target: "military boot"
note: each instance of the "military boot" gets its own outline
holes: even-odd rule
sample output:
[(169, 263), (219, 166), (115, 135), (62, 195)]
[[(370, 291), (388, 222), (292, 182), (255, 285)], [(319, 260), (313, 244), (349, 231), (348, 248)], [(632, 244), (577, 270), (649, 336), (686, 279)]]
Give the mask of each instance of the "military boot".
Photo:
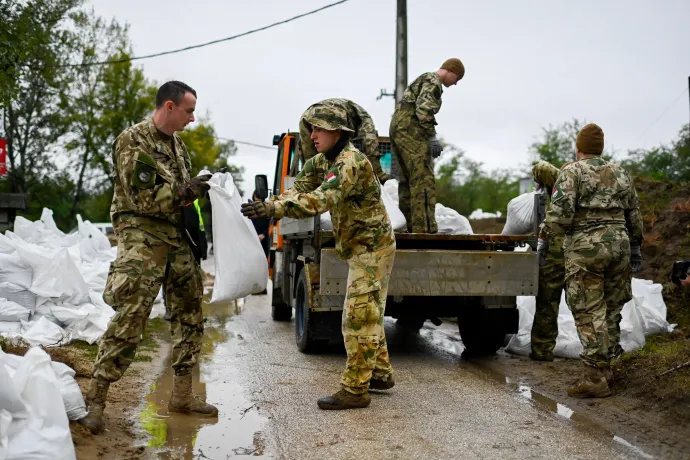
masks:
[(344, 389), (342, 389), (331, 396), (320, 398), (317, 403), (319, 407), (324, 410), (341, 410), (357, 408), (364, 408), (369, 406), (370, 402), (370, 397), (368, 393), (360, 394), (353, 394)]
[(216, 407), (203, 401), (197, 396), (192, 393), (192, 373), (181, 376), (174, 375), (172, 394), (168, 406), (169, 412), (187, 413), (210, 417), (214, 417), (218, 415), (218, 411)]
[(531, 360), (537, 361), (552, 362), (554, 361), (554, 357), (553, 353), (538, 354), (533, 351), (532, 351), (529, 356)]
[(612, 387), (614, 383), (614, 375), (613, 371), (611, 367), (607, 367), (602, 369), (603, 374), (610, 388), (611, 387)]
[(567, 392), (570, 397), (581, 398), (602, 398), (610, 396), (612, 395), (604, 370), (592, 367), (588, 367), (582, 379), (574, 386), (568, 389)]
[(88, 390), (86, 396), (86, 403), (88, 407), (88, 414), (82, 418), (77, 421), (87, 428), (93, 434), (97, 434), (101, 432), (103, 428), (103, 415), (110, 382), (93, 378), (90, 381)]
[(387, 390), (392, 388), (395, 384), (394, 379), (392, 374), (387, 376), (386, 380), (374, 378), (372, 377), (370, 381), (369, 389), (378, 390)]

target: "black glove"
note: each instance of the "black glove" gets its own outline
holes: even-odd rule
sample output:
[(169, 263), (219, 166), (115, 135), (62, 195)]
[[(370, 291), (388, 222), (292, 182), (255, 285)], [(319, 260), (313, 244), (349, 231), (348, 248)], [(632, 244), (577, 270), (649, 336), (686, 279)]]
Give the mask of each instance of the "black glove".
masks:
[(545, 263), (546, 259), (546, 255), (548, 252), (549, 246), (549, 242), (550, 241), (539, 238), (537, 247), (537, 251), (539, 258), (539, 265), (543, 265)]
[(433, 136), (429, 138), (429, 149), (431, 154), (433, 158), (438, 158), (443, 150), (443, 147), (440, 142), (436, 137), (437, 136)]
[(637, 273), (643, 270), (643, 258), (641, 253), (641, 249), (640, 245), (631, 246), (631, 255), (630, 260), (633, 273)]
[(210, 187), (207, 183), (211, 178), (212, 176), (210, 173), (205, 175), (197, 176), (191, 179), (189, 185), (192, 192), (196, 198), (201, 198), (205, 197)]
[(241, 211), (244, 216), (250, 219), (255, 219), (265, 217), (270, 217), (274, 215), (275, 211), (275, 207), (272, 202), (254, 201), (249, 201), (251, 202), (241, 204)]

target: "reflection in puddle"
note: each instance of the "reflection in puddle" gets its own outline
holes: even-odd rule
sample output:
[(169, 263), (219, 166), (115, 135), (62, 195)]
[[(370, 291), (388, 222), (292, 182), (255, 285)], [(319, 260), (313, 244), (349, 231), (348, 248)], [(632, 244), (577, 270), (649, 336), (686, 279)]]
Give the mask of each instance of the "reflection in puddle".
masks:
[[(602, 434), (615, 442), (624, 446), (634, 452), (637, 456), (647, 459), (654, 459), (655, 457), (645, 452), (638, 447), (609, 431), (583, 415), (552, 399), (533, 390), (523, 382), (512, 379), (492, 369), (476, 366), (477, 370), (514, 391), (523, 401), (535, 404), (536, 406), (547, 410), (574, 422), (573, 426), (577, 429)], [(449, 332), (425, 327), (420, 331), (420, 335), (435, 346), (454, 355), (461, 356), (464, 349), (459, 337)], [(475, 365), (480, 363), (471, 363)]]
[(238, 352), (245, 343), (245, 338), (231, 330), (233, 316), (240, 314), (244, 306), (243, 300), (229, 304), (211, 305), (207, 303), (210, 296), (206, 293), (203, 307), (206, 319), (204, 337), (201, 350), (200, 365), (193, 368), (193, 389), (195, 394), (219, 408), (219, 418), (206, 418), (168, 412), (167, 406), (171, 393), (173, 381), (173, 371), (170, 365), (170, 356), (166, 359), (164, 373), (151, 388), (139, 419), (139, 426), (147, 435), (146, 445), (154, 450), (153, 458), (162, 459), (225, 459), (237, 456), (266, 456), (266, 442), (263, 431), (266, 419), (258, 413), (260, 403), (252, 403), (245, 394), (236, 363)]

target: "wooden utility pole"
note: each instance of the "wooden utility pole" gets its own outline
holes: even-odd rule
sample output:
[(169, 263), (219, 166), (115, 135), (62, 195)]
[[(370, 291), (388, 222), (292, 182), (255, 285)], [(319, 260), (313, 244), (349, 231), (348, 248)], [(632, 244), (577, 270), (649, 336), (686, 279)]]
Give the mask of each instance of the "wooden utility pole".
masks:
[[(401, 101), (404, 92), (407, 86), (407, 9), (406, 0), (397, 0), (396, 40), (396, 75), (394, 96), (396, 105)], [(396, 179), (399, 178), (399, 166), (397, 161), (395, 155), (392, 155), (391, 162), (391, 177)]]

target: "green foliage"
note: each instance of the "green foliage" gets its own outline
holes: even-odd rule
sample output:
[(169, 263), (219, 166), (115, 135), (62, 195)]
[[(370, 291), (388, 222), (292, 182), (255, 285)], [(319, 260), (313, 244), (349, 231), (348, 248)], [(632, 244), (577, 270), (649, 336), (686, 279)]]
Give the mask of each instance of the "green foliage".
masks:
[(453, 146), (446, 145), (446, 150), (451, 152), (449, 159), (438, 167), (436, 176), (437, 202), (454, 209), (464, 216), (469, 216), (475, 209), (481, 209), (487, 212), (494, 212), (499, 211), (505, 216), (508, 202), (519, 194), (519, 183), (510, 171), (502, 170), (495, 170), (488, 173), (483, 170), (482, 163), (465, 158), (463, 151)]
[(532, 143), (529, 150), (534, 160), (543, 160), (559, 168), (565, 163), (574, 160), (576, 151), (575, 142), (578, 134), (584, 123), (576, 119), (569, 121), (555, 127), (551, 125), (547, 128), (542, 128), (542, 133), (541, 138)]
[(620, 163), (634, 175), (649, 179), (683, 184), (690, 182), (690, 124), (686, 124), (680, 130), (677, 138), (670, 146), (660, 145), (649, 150), (637, 149), (628, 152), (628, 157)]

